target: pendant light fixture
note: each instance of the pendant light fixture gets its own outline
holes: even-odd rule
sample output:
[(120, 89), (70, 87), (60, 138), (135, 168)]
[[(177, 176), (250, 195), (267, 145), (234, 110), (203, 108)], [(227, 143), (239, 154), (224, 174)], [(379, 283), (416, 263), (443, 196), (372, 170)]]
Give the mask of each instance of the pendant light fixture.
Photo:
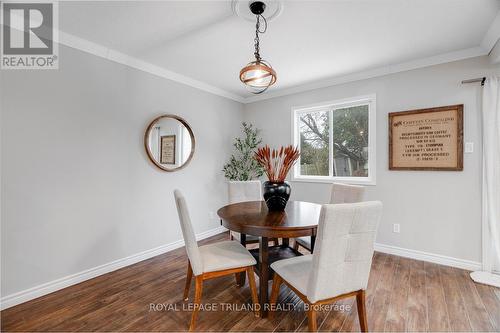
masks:
[[(267, 22), (263, 14), (266, 7), (265, 3), (258, 1), (249, 3), (250, 10), (256, 17), (256, 26), (254, 43), (255, 49), (254, 54), (255, 60), (247, 64), (240, 72), (240, 79), (249, 89), (252, 93), (257, 94), (263, 93), (265, 91), (276, 82), (277, 77), (275, 71), (268, 62), (262, 59), (260, 55), (259, 34), (265, 33), (267, 29)], [(263, 27), (261, 27), (261, 23), (263, 23)]]

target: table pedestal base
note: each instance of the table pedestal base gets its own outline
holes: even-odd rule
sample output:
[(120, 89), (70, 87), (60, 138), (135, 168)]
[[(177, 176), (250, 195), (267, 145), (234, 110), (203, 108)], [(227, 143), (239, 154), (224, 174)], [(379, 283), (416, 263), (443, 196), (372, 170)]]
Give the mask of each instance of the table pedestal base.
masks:
[(266, 318), (268, 313), (267, 308), (269, 304), (268, 301), (269, 294), (268, 281), (274, 276), (270, 265), (274, 262), (280, 260), (291, 258), (302, 255), (300, 252), (288, 246), (288, 239), (283, 239), (283, 245), (274, 246), (268, 247), (268, 238), (262, 236), (260, 239), (259, 249), (253, 249), (249, 251), (257, 259), (257, 265), (256, 269), (259, 276), (259, 287), (260, 291), (259, 296), (259, 301), (261, 309), (261, 316)]
[[(268, 247), (268, 266), (277, 261), (303, 255), (303, 254), (289, 246), (283, 246), (274, 246)], [(259, 249), (250, 249), (249, 251), (252, 255), (256, 259), (258, 263), (256, 267), (256, 272), (260, 277), (261, 267), (259, 257)], [(268, 280), (272, 280), (274, 271), (269, 267), (269, 273)]]

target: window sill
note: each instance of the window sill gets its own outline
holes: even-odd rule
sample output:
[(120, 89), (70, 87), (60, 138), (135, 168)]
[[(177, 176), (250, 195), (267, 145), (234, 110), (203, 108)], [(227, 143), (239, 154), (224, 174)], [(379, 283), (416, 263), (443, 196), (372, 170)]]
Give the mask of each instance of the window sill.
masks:
[(356, 185), (360, 185), (375, 186), (376, 184), (375, 180), (370, 178), (364, 178), (360, 179), (356, 177), (347, 177), (333, 178), (327, 177), (323, 178), (309, 177), (294, 177), (288, 181), (293, 182), (316, 183), (332, 184), (333, 183), (342, 183)]

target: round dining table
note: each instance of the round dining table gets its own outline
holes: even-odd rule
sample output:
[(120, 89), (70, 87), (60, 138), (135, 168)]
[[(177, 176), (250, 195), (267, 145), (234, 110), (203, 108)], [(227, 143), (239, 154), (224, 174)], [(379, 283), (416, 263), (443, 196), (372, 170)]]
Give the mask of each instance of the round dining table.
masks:
[[(266, 317), (268, 308), (268, 280), (272, 279), (273, 273), (270, 265), (276, 261), (302, 255), (300, 252), (289, 246), (289, 238), (303, 237), (307, 236), (311, 237), (311, 248), (313, 250), (321, 208), (321, 204), (299, 201), (289, 201), (284, 211), (269, 211), (264, 201), (250, 201), (227, 205), (219, 209), (217, 213), (221, 220), (222, 225), (232, 231), (240, 233), (240, 243), (246, 247), (246, 235), (259, 236), (259, 249), (250, 249), (250, 253), (258, 260), (256, 270), (259, 277), (259, 300), (262, 317)], [(270, 238), (282, 238), (282, 244), (273, 246), (268, 244)], [(245, 282), (243, 274), (239, 277), (241, 285)]]

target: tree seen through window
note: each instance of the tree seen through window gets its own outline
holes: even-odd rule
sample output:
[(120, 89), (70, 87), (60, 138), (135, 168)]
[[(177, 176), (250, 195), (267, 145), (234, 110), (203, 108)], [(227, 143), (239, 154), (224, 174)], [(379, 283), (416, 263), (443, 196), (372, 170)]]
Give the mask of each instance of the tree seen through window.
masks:
[[(368, 147), (369, 109), (368, 105), (357, 106), (330, 110), (316, 111), (305, 113), (299, 113), (299, 125), (301, 154), (300, 165), (300, 174), (308, 176), (329, 176), (329, 148), (331, 143), (333, 149), (332, 164), (332, 177), (368, 177)], [(332, 139), (330, 144), (330, 126), (332, 126)]]

